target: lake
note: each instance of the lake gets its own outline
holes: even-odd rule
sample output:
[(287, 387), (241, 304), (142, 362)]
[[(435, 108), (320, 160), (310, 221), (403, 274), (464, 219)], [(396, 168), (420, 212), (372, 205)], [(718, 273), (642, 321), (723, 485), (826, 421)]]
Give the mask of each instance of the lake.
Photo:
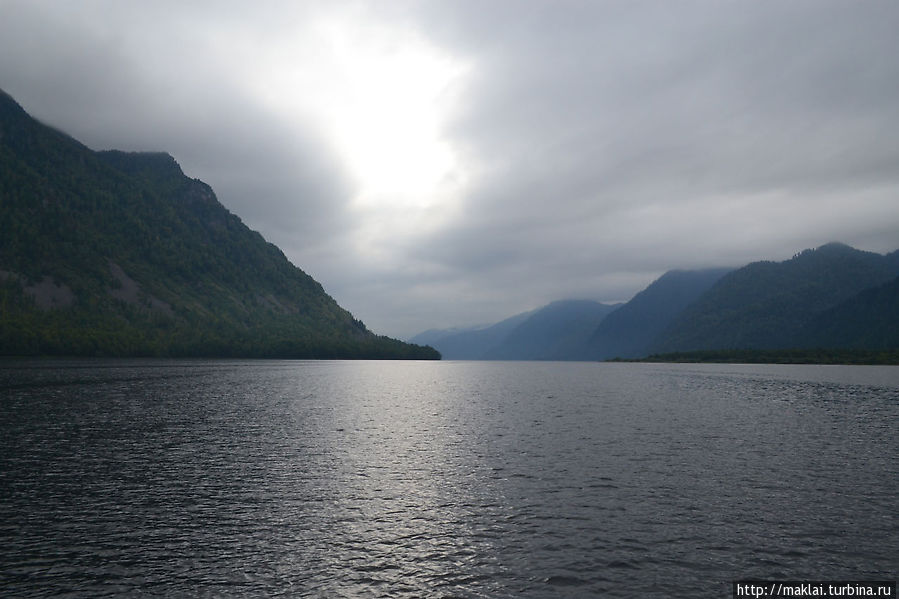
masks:
[(731, 581), (745, 578), (896, 580), (899, 560), (899, 367), (617, 364), (612, 363), (9, 360), (0, 362), (0, 595), (21, 597), (184, 596), (435, 597), (731, 597)]

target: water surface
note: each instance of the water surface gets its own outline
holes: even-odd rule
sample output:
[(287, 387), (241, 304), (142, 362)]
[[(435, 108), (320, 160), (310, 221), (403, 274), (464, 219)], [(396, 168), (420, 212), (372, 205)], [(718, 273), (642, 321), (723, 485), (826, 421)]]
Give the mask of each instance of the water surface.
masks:
[(300, 596), (327, 597), (727, 597), (735, 578), (896, 579), (899, 550), (899, 441), (899, 367), (457, 362), (138, 361), (7, 361), (0, 364), (0, 591), (9, 596)]

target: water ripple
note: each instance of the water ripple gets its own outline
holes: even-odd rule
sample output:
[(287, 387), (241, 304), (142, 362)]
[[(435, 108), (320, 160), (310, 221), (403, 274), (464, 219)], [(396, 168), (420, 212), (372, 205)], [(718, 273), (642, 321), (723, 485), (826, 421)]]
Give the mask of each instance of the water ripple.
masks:
[(898, 370), (576, 364), (299, 362), (17, 361), (0, 364), (0, 565), (2, 594), (16, 597), (97, 596), (526, 597), (721, 597), (737, 578), (895, 579), (899, 482), (895, 428), (899, 411)]

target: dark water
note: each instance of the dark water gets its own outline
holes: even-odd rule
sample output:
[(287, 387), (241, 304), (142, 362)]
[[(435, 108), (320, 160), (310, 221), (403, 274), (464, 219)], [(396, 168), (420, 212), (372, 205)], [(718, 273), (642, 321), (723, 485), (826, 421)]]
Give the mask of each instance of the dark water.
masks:
[(571, 363), (361, 362), (17, 362), (0, 362), (0, 596), (590, 597), (730, 597), (730, 581), (741, 578), (896, 579), (899, 560), (899, 367), (692, 366)]

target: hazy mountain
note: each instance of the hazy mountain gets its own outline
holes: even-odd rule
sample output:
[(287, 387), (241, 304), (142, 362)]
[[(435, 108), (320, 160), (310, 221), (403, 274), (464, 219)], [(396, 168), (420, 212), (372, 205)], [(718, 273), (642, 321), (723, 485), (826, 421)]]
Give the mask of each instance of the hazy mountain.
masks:
[(899, 250), (887, 255), (861, 251), (839, 243), (831, 243), (814, 250), (806, 250), (783, 262), (756, 262), (738, 269), (670, 270), (622, 306), (609, 306), (589, 301), (560, 301), (487, 327), (471, 330), (426, 331), (412, 340), (431, 344), (451, 359), (607, 359), (615, 357), (642, 357), (651, 353), (743, 349), (898, 349), (899, 341)]
[(281, 251), (250, 229), (218, 202), (210, 186), (186, 176), (171, 156), (161, 153), (94, 152), (70, 137), (35, 121), (5, 93), (0, 92), (0, 345), (0, 354), (188, 355), (314, 357), (439, 357), (435, 351), (375, 335), (325, 293), (320, 284), (289, 262)]
[(492, 325), (465, 329), (430, 330), (413, 337), (409, 342), (417, 344), (426, 344), (438, 349), (444, 359), (465, 360), (477, 360), (484, 359), (486, 353), (493, 348), (499, 346), (514, 328), (526, 320), (534, 311), (519, 314)]
[(721, 268), (690, 271), (686, 270), (674, 270), (667, 272), (622, 306), (604, 318), (587, 341), (583, 354), (591, 359), (627, 358), (644, 356), (657, 338), (683, 310), (732, 269)]
[[(756, 262), (727, 274), (679, 315), (652, 346), (653, 353), (707, 349), (772, 349), (796, 347), (803, 343), (804, 331), (817, 316), (867, 289), (883, 284), (898, 275), (895, 256), (861, 251), (840, 243), (831, 243), (814, 250), (806, 250), (783, 262)], [(821, 336), (820, 341), (826, 346), (831, 341)]]
[(618, 307), (587, 300), (564, 300), (552, 303), (534, 312), (526, 319), (513, 328), (500, 344), (487, 350), (484, 355), (484, 359), (501, 360), (550, 360), (583, 359), (582, 350), (591, 333), (603, 319)]
[(589, 335), (603, 319), (617, 307), (586, 300), (564, 300), (554, 302), (539, 309), (514, 316), (492, 325), (470, 330), (425, 331), (409, 340), (414, 343), (427, 343), (438, 349), (445, 359), (494, 360), (556, 360), (581, 359), (584, 345)]
[(480, 325), (482, 326), (455, 327), (444, 329), (431, 329), (417, 334), (408, 340), (408, 342), (420, 345), (432, 345), (439, 340), (460, 334), (465, 334), (485, 329), (493, 325)]

